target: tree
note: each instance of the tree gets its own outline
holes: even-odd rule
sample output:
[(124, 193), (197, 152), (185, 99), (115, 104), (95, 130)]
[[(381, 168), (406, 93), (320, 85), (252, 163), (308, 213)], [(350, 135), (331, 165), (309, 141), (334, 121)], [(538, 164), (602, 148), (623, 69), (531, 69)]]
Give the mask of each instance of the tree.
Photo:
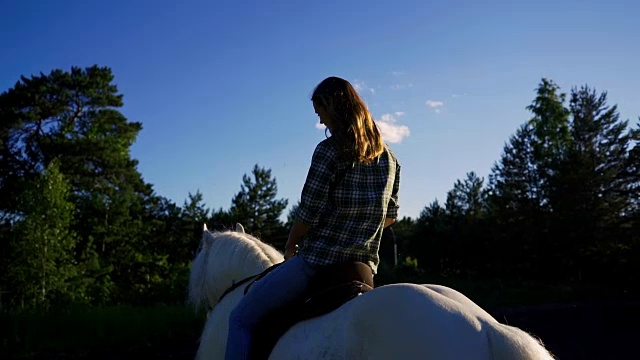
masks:
[(405, 216), (399, 219), (392, 225), (398, 246), (398, 258), (402, 257), (410, 253), (410, 247), (415, 241), (416, 236), (417, 236), (415, 220), (410, 217)]
[(435, 200), (423, 209), (418, 217), (415, 221), (415, 235), (411, 238), (411, 242), (406, 247), (408, 251), (407, 255), (416, 258), (418, 262), (427, 272), (439, 274), (446, 272), (451, 269), (451, 256), (449, 243), (451, 226), (445, 208), (441, 206), (437, 200)]
[(287, 221), (284, 226), (288, 229), (292, 226), (296, 218), (296, 214), (298, 210), (300, 204), (300, 200), (298, 200), (291, 208), (288, 213), (287, 216)]
[(564, 105), (566, 94), (558, 93), (559, 88), (553, 81), (543, 78), (537, 89), (537, 95), (534, 101), (527, 108), (535, 115), (528, 123), (531, 127), (533, 137), (531, 142), (533, 163), (535, 169), (538, 174), (539, 185), (538, 189), (540, 193), (538, 199), (542, 201), (541, 206), (547, 207), (552, 206), (553, 198), (555, 191), (553, 180), (559, 170), (560, 164), (563, 160), (571, 140), (569, 125), (569, 111)]
[(504, 147), (502, 155), (499, 161), (495, 163), (489, 176), (489, 202), (493, 205), (491, 210), (505, 212), (505, 218), (513, 217), (517, 219), (518, 213), (522, 214), (537, 209), (542, 201), (541, 196), (539, 175), (535, 169), (532, 144), (533, 140), (533, 132), (530, 125), (521, 125), (515, 134), (510, 137), (509, 141)]
[(640, 216), (640, 122), (638, 122), (635, 128), (630, 130), (630, 140), (633, 144), (629, 151), (627, 158), (626, 169), (629, 181), (629, 191), (631, 208), (629, 210), (627, 216), (629, 217), (638, 219)]
[[(559, 189), (556, 204), (556, 215), (560, 222), (557, 233), (563, 233), (563, 251), (566, 256), (565, 268), (578, 278), (582, 278), (586, 271), (591, 278), (608, 274), (607, 279), (611, 277), (613, 269), (617, 268), (620, 259), (625, 257), (620, 251), (625, 248), (628, 241), (621, 232), (622, 225), (628, 221), (626, 214), (632, 212), (634, 184), (639, 177), (630, 166), (629, 158), (634, 132), (628, 130), (628, 121), (620, 121), (616, 106), (607, 106), (607, 92), (599, 94), (587, 86), (572, 89), (570, 104), (572, 141), (556, 181)], [(604, 267), (610, 271), (603, 271)]]
[(73, 286), (73, 281), (79, 274), (73, 254), (77, 239), (71, 228), (74, 205), (68, 201), (70, 189), (69, 185), (59, 170), (58, 162), (54, 161), (45, 169), (44, 173), (27, 185), (20, 199), (20, 220), (15, 226), (15, 234), (11, 243), (11, 253), (13, 258), (9, 268), (9, 276), (15, 292), (14, 297), (22, 307), (47, 307), (52, 303), (69, 301), (85, 295), (83, 290)]
[(486, 231), (481, 231), (484, 226), (485, 210), (487, 206), (486, 201), (486, 193), (484, 187), (484, 179), (479, 177), (473, 172), (468, 172), (465, 181), (456, 180), (453, 189), (448, 192), (445, 208), (449, 230), (449, 238), (446, 244), (447, 252), (451, 260), (449, 266), (459, 272), (470, 274), (479, 271), (478, 266), (485, 263), (477, 260), (483, 258), (486, 252), (485, 241)]
[[(84, 69), (73, 66), (70, 72), (54, 70), (47, 74), (21, 78), (14, 87), (0, 95), (0, 213), (2, 217), (11, 221), (17, 214), (19, 196), (28, 183), (34, 179), (55, 159), (59, 160), (60, 170), (71, 186), (69, 201), (75, 204), (73, 230), (78, 236), (75, 258), (91, 265), (92, 273), (88, 276), (95, 279), (94, 299), (121, 298), (134, 287), (134, 282), (149, 275), (143, 260), (149, 251), (150, 224), (145, 220), (153, 192), (151, 186), (145, 183), (136, 168), (138, 162), (130, 158), (129, 150), (142, 126), (137, 122), (130, 122), (116, 109), (122, 106), (122, 96), (112, 82), (114, 78), (109, 68), (93, 66)], [(113, 284), (118, 284), (121, 291), (117, 292)]]
[[(191, 240), (195, 239), (199, 241), (201, 237), (203, 224), (205, 224), (208, 220), (210, 211), (203, 202), (203, 195), (199, 190), (194, 194), (188, 193), (188, 199), (184, 202), (182, 210), (182, 217), (187, 223), (187, 233), (191, 235)], [(193, 244), (193, 241), (189, 242)]]
[(463, 181), (457, 180), (452, 190), (447, 193), (446, 208), (450, 216), (458, 217), (465, 216), (473, 218), (481, 216), (486, 206), (484, 187), (483, 189), (484, 179), (478, 177), (474, 171), (467, 173), (467, 178)]
[(277, 200), (277, 186), (276, 179), (271, 177), (271, 171), (260, 167), (256, 164), (252, 172), (253, 179), (246, 174), (243, 177), (243, 183), (241, 186), (241, 191), (236, 194), (232, 200), (232, 205), (230, 209), (230, 213), (235, 222), (240, 222), (248, 232), (253, 234), (268, 242), (281, 244), (286, 240), (286, 233), (279, 219), (282, 213), (288, 204), (288, 200), (284, 199)]
[(235, 223), (233, 222), (233, 218), (229, 211), (219, 208), (218, 210), (212, 211), (208, 223), (211, 227), (211, 229), (216, 230), (225, 230), (234, 229)]

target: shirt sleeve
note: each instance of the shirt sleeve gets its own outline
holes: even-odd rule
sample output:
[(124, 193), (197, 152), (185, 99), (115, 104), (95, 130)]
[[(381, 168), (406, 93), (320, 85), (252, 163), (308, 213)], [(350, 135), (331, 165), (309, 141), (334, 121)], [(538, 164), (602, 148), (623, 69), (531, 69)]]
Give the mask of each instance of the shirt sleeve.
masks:
[(328, 206), (329, 200), (329, 187), (333, 179), (337, 164), (335, 151), (327, 141), (323, 141), (316, 147), (302, 192), (300, 203), (296, 214), (298, 219), (304, 223), (312, 226), (316, 226), (323, 211)]
[(399, 205), (398, 199), (399, 201), (398, 193), (399, 195), (400, 175), (400, 171), (401, 167), (399, 163), (396, 162), (395, 176), (394, 183), (392, 189), (392, 193), (388, 204), (386, 216), (388, 218), (392, 218), (397, 219), (398, 215)]

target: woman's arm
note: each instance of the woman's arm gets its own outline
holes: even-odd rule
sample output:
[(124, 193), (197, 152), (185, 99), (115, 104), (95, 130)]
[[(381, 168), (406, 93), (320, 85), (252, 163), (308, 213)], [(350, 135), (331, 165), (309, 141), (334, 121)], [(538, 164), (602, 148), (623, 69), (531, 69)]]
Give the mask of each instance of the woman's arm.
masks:
[(295, 220), (293, 224), (290, 231), (288, 240), (285, 246), (285, 260), (295, 255), (297, 246), (300, 241), (307, 233), (309, 229), (309, 225), (306, 224), (299, 220)]

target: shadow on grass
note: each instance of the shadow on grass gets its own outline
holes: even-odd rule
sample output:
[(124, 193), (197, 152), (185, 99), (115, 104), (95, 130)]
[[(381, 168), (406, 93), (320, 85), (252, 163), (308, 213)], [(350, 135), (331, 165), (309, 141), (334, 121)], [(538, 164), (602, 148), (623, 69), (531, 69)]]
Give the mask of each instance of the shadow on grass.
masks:
[(175, 346), (184, 348), (186, 344), (192, 344), (195, 349), (206, 315), (187, 307), (171, 306), (137, 307), (120, 306), (118, 307), (84, 308), (73, 308), (64, 310), (11, 312), (0, 313), (0, 358), (24, 359), (55, 358), (59, 359), (92, 358), (110, 358), (111, 353), (126, 354), (147, 353), (149, 348), (171, 348)]

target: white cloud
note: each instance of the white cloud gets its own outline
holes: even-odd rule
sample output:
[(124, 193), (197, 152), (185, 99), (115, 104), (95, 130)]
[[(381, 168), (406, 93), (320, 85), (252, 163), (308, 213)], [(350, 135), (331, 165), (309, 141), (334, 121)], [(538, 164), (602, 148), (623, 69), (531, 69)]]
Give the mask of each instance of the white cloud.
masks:
[(355, 79), (352, 84), (357, 92), (361, 93), (359, 92), (367, 91), (373, 94), (375, 93), (375, 89), (368, 86), (367, 86), (365, 82)]
[(409, 83), (403, 84), (396, 84), (390, 85), (390, 88), (394, 90), (399, 90), (407, 88), (412, 88), (413, 86), (413, 85), (410, 81)]
[(380, 121), (386, 122), (389, 123), (394, 123), (397, 121), (395, 117), (391, 114), (383, 114), (380, 119)]
[(426, 105), (432, 109), (436, 114), (440, 114), (441, 113), (443, 108), (444, 108), (444, 102), (435, 100), (427, 100), (426, 103)]
[(397, 112), (394, 114), (385, 114), (381, 115), (380, 119), (376, 122), (381, 132), (383, 139), (391, 143), (399, 143), (406, 137), (410, 135), (410, 131), (408, 127), (404, 125), (396, 125), (397, 120), (400, 116), (404, 115), (404, 112)]
[(426, 102), (427, 106), (428, 106), (435, 109), (436, 108), (443, 107), (444, 105), (445, 104), (441, 101), (427, 100)]
[[(380, 119), (375, 121), (379, 129), (384, 140), (393, 143), (399, 143), (406, 137), (410, 135), (410, 131), (408, 127), (404, 125), (397, 125), (396, 123), (398, 119), (406, 113), (402, 112), (396, 112), (392, 114), (390, 113), (381, 115)], [(324, 130), (326, 129), (325, 125), (318, 122), (314, 125), (317, 129)]]

